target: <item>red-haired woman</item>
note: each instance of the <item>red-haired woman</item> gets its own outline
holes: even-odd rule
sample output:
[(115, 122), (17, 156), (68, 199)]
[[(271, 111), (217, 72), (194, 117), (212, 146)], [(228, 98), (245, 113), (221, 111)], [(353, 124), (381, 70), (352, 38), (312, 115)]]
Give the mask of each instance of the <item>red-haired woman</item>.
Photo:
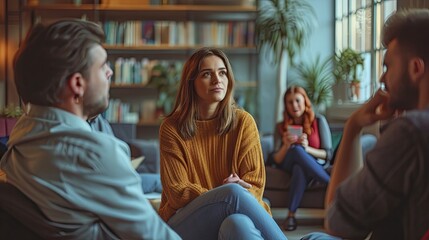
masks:
[(328, 123), (323, 116), (315, 114), (310, 101), (305, 90), (301, 87), (297, 86), (292, 86), (285, 91), (284, 102), (285, 108), (283, 121), (276, 125), (275, 136), (275, 147), (276, 151), (270, 155), (271, 159), (278, 167), (291, 173), (291, 178), (289, 206), (289, 213), (283, 226), (285, 230), (292, 231), (296, 229), (297, 225), (295, 217), (295, 213), (299, 205), (305, 190), (308, 184), (312, 179), (324, 183), (329, 183), (330, 177), (323, 167), (323, 163), (332, 156), (332, 147), (331, 136)]

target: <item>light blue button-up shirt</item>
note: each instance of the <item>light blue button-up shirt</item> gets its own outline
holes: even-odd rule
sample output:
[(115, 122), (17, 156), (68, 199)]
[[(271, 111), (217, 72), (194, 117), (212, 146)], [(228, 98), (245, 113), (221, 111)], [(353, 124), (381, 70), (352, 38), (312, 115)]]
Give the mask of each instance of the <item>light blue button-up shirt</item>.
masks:
[(30, 112), (19, 120), (12, 132), (8, 144), (8, 150), (0, 162), (0, 168), (7, 174), (7, 181), (14, 185), (35, 202), (40, 209), (52, 222), (59, 223), (57, 227), (66, 226), (67, 232), (72, 238), (99, 239), (112, 234), (121, 239), (180, 239), (180, 237), (163, 222), (143, 194), (141, 188), (140, 178), (130, 164), (130, 152), (126, 143), (112, 136), (96, 131), (92, 131), (87, 122), (75, 115), (57, 108), (37, 106), (32, 105)]

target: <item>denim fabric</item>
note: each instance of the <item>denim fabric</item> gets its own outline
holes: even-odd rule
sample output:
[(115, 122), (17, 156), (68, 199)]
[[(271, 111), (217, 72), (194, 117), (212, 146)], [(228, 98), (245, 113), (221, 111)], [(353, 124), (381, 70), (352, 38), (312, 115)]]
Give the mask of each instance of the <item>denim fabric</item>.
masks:
[(250, 218), (243, 214), (236, 213), (228, 216), (222, 223), (219, 231), (219, 235), (218, 240), (246, 240), (250, 239), (255, 240), (259, 239), (263, 240), (261, 233), (255, 226)]
[(328, 234), (320, 232), (313, 232), (315, 233), (310, 233), (302, 237), (301, 240), (340, 240), (343, 238), (337, 238), (339, 237), (332, 236)]
[(6, 136), (4, 137), (0, 137), (0, 159), (7, 150), (7, 145), (6, 145), (9, 138), (10, 137)]
[(142, 185), (142, 189), (144, 193), (150, 193), (154, 192), (161, 193), (162, 191), (162, 186), (160, 178), (160, 175), (155, 173), (140, 173), (139, 176), (140, 174)]
[[(211, 190), (203, 194), (178, 211), (169, 219), (168, 224), (184, 239), (203, 239), (207, 240), (212, 239), (214, 240), (219, 238), (223, 239), (271, 239), (276, 240), (287, 239), (272, 217), (246, 189), (237, 184), (226, 184)], [(244, 236), (245, 238), (241, 237), (237, 238), (237, 236)], [(239, 213), (241, 216), (234, 216)]]
[(329, 182), (330, 178), (328, 174), (322, 166), (317, 163), (315, 158), (306, 152), (304, 148), (300, 145), (291, 145), (285, 157), (284, 161), (280, 164), (280, 168), (286, 170), (290, 172), (292, 176), (291, 180), (290, 195), (290, 204), (289, 209), (291, 212), (295, 212), (299, 206), (301, 200), (308, 183), (312, 179), (325, 183)]

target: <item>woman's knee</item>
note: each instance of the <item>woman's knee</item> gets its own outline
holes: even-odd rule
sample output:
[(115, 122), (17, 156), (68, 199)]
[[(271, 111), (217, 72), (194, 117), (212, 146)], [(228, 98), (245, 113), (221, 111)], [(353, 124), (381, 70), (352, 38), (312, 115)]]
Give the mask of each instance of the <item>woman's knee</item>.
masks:
[(301, 160), (301, 159), (305, 157), (305, 154), (308, 154), (305, 150), (301, 145), (291, 145), (286, 154), (284, 160), (281, 165), (281, 169), (285, 169), (290, 171), (292, 167), (295, 163), (299, 163)]
[(225, 240), (226, 239), (262, 239), (260, 231), (256, 228), (252, 220), (247, 216), (243, 214), (237, 214), (233, 214), (224, 219), (220, 227), (219, 232), (219, 239)]
[(228, 227), (230, 226), (235, 228), (238, 227), (245, 225), (246, 226), (254, 226), (254, 224), (252, 220), (247, 216), (243, 214), (238, 213), (230, 215), (224, 219), (222, 223), (221, 228), (224, 226), (224, 227)]
[(239, 196), (247, 192), (243, 187), (236, 183), (231, 183), (223, 185), (222, 185), (219, 190), (220, 190), (227, 195), (232, 196)]
[(294, 144), (295, 145), (291, 145), (291, 146), (288, 150), (287, 154), (290, 155), (292, 155), (296, 157), (297, 156), (304, 154), (308, 154), (305, 150), (303, 146)]
[(253, 203), (257, 203), (256, 198), (254, 198), (248, 190), (236, 183), (229, 183), (216, 188), (216, 195), (221, 198), (225, 201), (229, 203), (232, 208), (233, 206), (233, 212), (236, 212), (240, 205), (241, 206), (246, 206)]

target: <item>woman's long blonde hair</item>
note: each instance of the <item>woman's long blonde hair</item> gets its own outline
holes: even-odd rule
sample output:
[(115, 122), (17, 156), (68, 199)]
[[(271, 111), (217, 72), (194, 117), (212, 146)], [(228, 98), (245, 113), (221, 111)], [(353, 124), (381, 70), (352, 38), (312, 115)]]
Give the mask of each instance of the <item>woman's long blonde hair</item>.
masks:
[(312, 108), (312, 105), (310, 100), (304, 88), (297, 86), (290, 86), (286, 91), (283, 98), (284, 102), (284, 109), (283, 114), (284, 118), (283, 123), (284, 128), (286, 129), (288, 125), (290, 125), (294, 124), (292, 116), (288, 113), (287, 108), (287, 96), (291, 94), (298, 94), (296, 93), (303, 95), (305, 104), (304, 118), (303, 123), (303, 132), (310, 136), (311, 132), (311, 126), (315, 118), (315, 114)]
[(198, 97), (194, 86), (194, 82), (199, 74), (202, 60), (209, 56), (216, 56), (222, 59), (227, 71), (228, 83), (226, 94), (224, 98), (219, 104), (216, 111), (216, 117), (219, 121), (218, 128), (218, 134), (225, 134), (235, 127), (236, 123), (235, 111), (236, 107), (233, 97), (233, 92), (235, 81), (230, 63), (227, 57), (220, 49), (203, 47), (194, 52), (190, 58), (185, 62), (182, 73), (178, 92), (172, 112), (166, 117), (174, 117), (178, 124), (180, 133), (183, 138), (188, 139), (192, 138), (196, 132), (196, 121), (198, 117)]

